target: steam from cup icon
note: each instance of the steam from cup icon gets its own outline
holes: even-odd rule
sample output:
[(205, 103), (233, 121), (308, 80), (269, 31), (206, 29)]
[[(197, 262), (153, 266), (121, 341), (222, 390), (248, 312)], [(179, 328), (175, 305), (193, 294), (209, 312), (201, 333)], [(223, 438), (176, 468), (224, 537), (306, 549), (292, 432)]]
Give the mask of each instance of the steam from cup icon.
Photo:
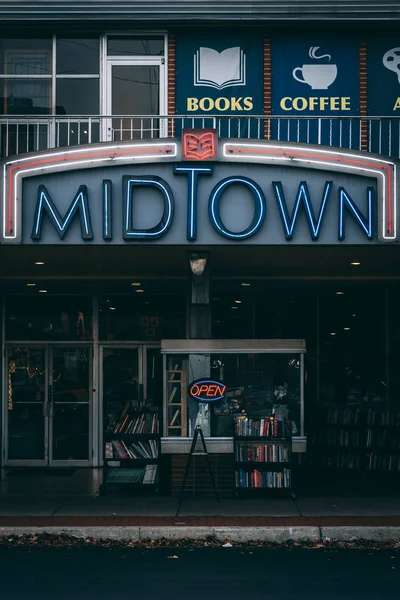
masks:
[(317, 51), (321, 48), (319, 47), (310, 47), (309, 52), (310, 59), (311, 58), (317, 60), (323, 59), (324, 58), (328, 58), (328, 61), (332, 60), (331, 59), (331, 55), (327, 54), (321, 55), (322, 56), (317, 56)]
[(392, 71), (396, 73), (398, 78), (398, 82), (400, 83), (400, 47), (396, 47), (391, 49), (385, 53), (382, 60), (383, 64), (387, 69)]

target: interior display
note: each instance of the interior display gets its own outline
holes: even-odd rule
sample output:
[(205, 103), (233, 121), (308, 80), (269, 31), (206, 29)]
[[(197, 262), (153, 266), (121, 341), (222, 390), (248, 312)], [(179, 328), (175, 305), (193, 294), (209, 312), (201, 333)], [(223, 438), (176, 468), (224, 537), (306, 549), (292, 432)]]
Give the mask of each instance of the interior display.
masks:
[(160, 428), (158, 408), (149, 406), (142, 408), (133, 408), (129, 400), (119, 412), (109, 416), (104, 436), (104, 451), (105, 465), (103, 481), (100, 492), (105, 494), (110, 484), (125, 484), (137, 487), (156, 488), (158, 481), (158, 472), (160, 453)]
[(291, 423), (285, 420), (279, 420), (272, 417), (256, 419), (250, 419), (245, 415), (235, 417), (234, 453), (235, 457), (235, 487), (237, 492), (245, 489), (282, 490), (289, 491), (291, 487), (291, 449), (292, 427)]
[[(252, 340), (242, 341), (244, 349), (229, 351), (229, 345), (236, 346), (235, 341), (225, 340), (220, 342), (222, 347), (220, 352), (199, 351), (195, 353), (168, 355), (166, 359), (167, 371), (167, 384), (166, 407), (169, 419), (165, 434), (170, 437), (184, 437), (193, 433), (195, 426), (200, 425), (207, 437), (234, 437), (234, 418), (240, 414), (246, 414), (254, 425), (265, 419), (265, 427), (269, 426), (269, 418), (273, 419), (276, 426), (284, 421), (290, 422), (292, 436), (304, 436), (303, 409), (302, 355), (305, 349), (294, 351), (304, 343), (300, 340), (278, 341), (285, 345), (284, 350), (271, 348), (271, 340), (262, 341), (259, 352), (250, 352), (245, 349), (246, 342), (251, 348)], [(179, 368), (181, 373), (185, 374), (187, 379), (192, 382), (183, 398), (181, 394), (182, 390), (177, 382), (174, 391), (173, 381), (169, 381), (174, 367)], [(172, 411), (170, 397), (177, 393), (179, 388), (179, 410)], [(186, 425), (186, 430), (173, 424), (174, 415), (180, 425)], [(186, 417), (180, 408), (182, 403), (187, 406)]]

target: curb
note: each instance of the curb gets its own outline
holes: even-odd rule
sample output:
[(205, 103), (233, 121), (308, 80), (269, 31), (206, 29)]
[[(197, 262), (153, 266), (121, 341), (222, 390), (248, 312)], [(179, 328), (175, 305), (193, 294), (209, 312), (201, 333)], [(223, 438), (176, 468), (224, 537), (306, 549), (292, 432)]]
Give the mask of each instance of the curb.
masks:
[(281, 526), (261, 527), (199, 527), (191, 526), (187, 527), (149, 526), (104, 526), (72, 527), (49, 526), (37, 527), (6, 526), (0, 528), (0, 537), (20, 536), (49, 535), (59, 535), (77, 538), (108, 539), (118, 541), (142, 541), (166, 539), (173, 540), (201, 540), (212, 539), (218, 541), (232, 541), (240, 543), (259, 541), (274, 543), (284, 543), (289, 541), (302, 542), (335, 541), (348, 541), (365, 540), (381, 542), (400, 541), (400, 527), (359, 527), (355, 526), (321, 527), (314, 526), (286, 527)]

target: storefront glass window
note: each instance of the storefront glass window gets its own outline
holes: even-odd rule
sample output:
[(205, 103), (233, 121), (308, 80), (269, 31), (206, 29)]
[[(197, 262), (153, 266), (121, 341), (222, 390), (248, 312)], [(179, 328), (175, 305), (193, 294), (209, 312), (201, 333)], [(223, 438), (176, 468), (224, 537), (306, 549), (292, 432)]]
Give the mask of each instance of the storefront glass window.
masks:
[(134, 56), (164, 56), (164, 36), (146, 36), (140, 37), (118, 36), (109, 36), (107, 39), (107, 51), (109, 56), (125, 56), (129, 55)]
[(387, 401), (386, 344), (386, 296), (384, 287), (361, 286), (353, 287), (337, 286), (320, 292), (320, 403), (336, 403), (340, 405), (365, 405), (378, 406)]
[(145, 340), (149, 341), (172, 338), (184, 338), (186, 331), (186, 298), (182, 296), (169, 296), (165, 295), (155, 296), (148, 296), (144, 294), (135, 294), (135, 296), (99, 297), (99, 335), (101, 340)]
[(30, 297), (22, 296), (8, 297), (6, 301), (6, 339), (11, 340), (92, 340), (92, 297), (60, 296), (45, 296), (44, 294), (39, 297)]
[(57, 38), (56, 49), (56, 70), (57, 74), (71, 75), (78, 74), (99, 74), (99, 38), (91, 39), (63, 39)]
[[(200, 425), (205, 435), (215, 437), (229, 437), (233, 436), (234, 416), (244, 412), (251, 418), (267, 418), (273, 415), (277, 418), (292, 420), (293, 435), (301, 435), (301, 355), (296, 353), (277, 354), (273, 353), (219, 353), (217, 354), (198, 354), (167, 356), (167, 435), (171, 437), (192, 436), (196, 425)], [(212, 403), (200, 403), (187, 395), (187, 388), (192, 381), (208, 376), (227, 385), (226, 397), (223, 401)]]

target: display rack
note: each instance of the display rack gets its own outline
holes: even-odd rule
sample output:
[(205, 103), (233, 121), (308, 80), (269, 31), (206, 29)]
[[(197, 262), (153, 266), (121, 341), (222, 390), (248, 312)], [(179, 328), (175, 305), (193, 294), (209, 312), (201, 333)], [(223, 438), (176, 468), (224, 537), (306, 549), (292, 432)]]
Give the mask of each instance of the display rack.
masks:
[(167, 400), (166, 415), (166, 429), (167, 436), (176, 436), (183, 437), (187, 436), (187, 392), (186, 371), (182, 370), (174, 369), (172, 370), (167, 370), (166, 375), (167, 394), (166, 395)]
[(234, 453), (235, 493), (250, 492), (261, 493), (290, 493), (292, 484), (292, 455), (291, 422), (284, 420), (278, 420), (270, 417), (253, 419), (244, 416), (235, 417)]
[(110, 485), (128, 485), (134, 488), (153, 491), (158, 488), (160, 456), (161, 452), (160, 443), (160, 426), (158, 409), (153, 409), (149, 407), (141, 409), (130, 409), (128, 404), (116, 415), (111, 419), (104, 436), (104, 468), (103, 483), (100, 489), (100, 494), (105, 494)]

